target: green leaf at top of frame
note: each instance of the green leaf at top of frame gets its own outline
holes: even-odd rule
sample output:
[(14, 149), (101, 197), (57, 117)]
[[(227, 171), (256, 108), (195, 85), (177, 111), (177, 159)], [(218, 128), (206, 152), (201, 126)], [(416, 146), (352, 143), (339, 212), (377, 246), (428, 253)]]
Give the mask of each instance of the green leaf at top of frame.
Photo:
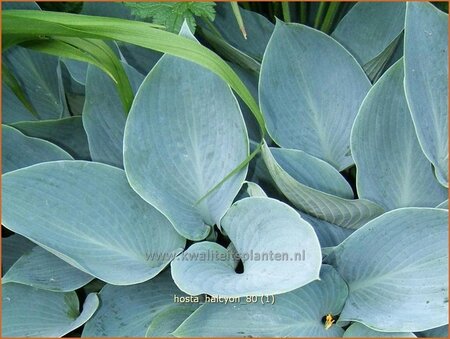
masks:
[(213, 21), (215, 17), (214, 2), (125, 2), (124, 5), (131, 9), (131, 14), (141, 19), (151, 19), (153, 23), (163, 25), (165, 29), (171, 32), (177, 33), (179, 32), (185, 19), (191, 31), (195, 32), (196, 24), (196, 17), (202, 17), (210, 21)]
[(148, 23), (120, 19), (61, 13), (17, 10), (2, 11), (2, 27), (3, 49), (8, 48), (22, 41), (39, 39), (45, 36), (65, 36), (101, 39), (111, 39), (131, 43), (143, 47), (170, 54), (197, 63), (218, 75), (240, 96), (255, 116), (264, 135), (265, 122), (257, 104), (249, 91), (228, 64), (215, 53), (193, 41), (169, 32), (154, 28), (159, 27)]

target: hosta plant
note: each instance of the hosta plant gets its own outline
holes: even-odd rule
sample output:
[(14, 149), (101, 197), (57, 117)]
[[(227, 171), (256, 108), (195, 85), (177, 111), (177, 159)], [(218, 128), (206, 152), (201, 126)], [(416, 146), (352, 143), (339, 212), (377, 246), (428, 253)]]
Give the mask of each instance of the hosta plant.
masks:
[[(271, 22), (257, 12), (223, 4), (206, 4), (202, 11), (194, 5), (125, 5), (117, 3), (84, 3), (81, 14), (45, 12), (35, 3), (9, 3), (3, 7), (2, 216), (2, 334), (6, 337), (42, 336), (257, 337), (447, 336), (448, 312), (448, 89), (447, 14), (430, 3), (358, 3), (340, 10), (340, 19), (333, 21), (338, 5), (330, 4), (323, 19), (324, 3), (307, 5), (317, 13), (315, 23), (303, 16), (305, 3), (278, 7), (284, 17)], [(295, 8), (302, 9), (297, 23), (290, 17)], [(157, 17), (153, 23), (141, 21)]]

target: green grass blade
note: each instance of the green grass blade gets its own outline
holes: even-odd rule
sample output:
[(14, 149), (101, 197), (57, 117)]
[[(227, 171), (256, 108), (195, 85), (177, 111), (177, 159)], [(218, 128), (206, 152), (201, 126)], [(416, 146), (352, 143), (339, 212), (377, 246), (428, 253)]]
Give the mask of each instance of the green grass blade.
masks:
[(242, 32), (244, 39), (247, 39), (247, 35), (243, 20), (243, 19), (240, 12), (239, 6), (237, 2), (230, 2), (230, 4), (232, 8), (233, 13), (235, 17), (241, 32)]
[(327, 12), (322, 24), (321, 29), (324, 32), (328, 34), (333, 26), (334, 20), (338, 12), (340, 4), (339, 2), (331, 2), (329, 5)]
[(23, 40), (48, 36), (55, 36), (78, 37), (100, 39), (111, 39), (129, 43), (161, 52), (170, 54), (199, 64), (221, 77), (242, 99), (250, 109), (257, 120), (263, 135), (265, 135), (265, 125), (263, 116), (257, 103), (245, 85), (227, 63), (220, 58), (217, 54), (193, 41), (169, 32), (158, 29), (153, 25), (149, 23), (113, 18), (41, 11), (7, 10), (2, 13), (3, 26), (3, 39), (8, 41), (8, 47), (19, 39)]
[(289, 4), (288, 2), (283, 2), (281, 3), (283, 15), (284, 20), (286, 23), (291, 22), (291, 18)]
[(33, 40), (21, 44), (25, 47), (45, 53), (53, 55), (90, 63), (98, 67), (111, 77), (117, 86), (120, 97), (126, 112), (130, 109), (133, 99), (133, 94), (130, 83), (122, 66), (119, 60), (107, 44), (100, 40), (92, 39), (86, 39), (66, 37), (56, 38), (41, 40)]

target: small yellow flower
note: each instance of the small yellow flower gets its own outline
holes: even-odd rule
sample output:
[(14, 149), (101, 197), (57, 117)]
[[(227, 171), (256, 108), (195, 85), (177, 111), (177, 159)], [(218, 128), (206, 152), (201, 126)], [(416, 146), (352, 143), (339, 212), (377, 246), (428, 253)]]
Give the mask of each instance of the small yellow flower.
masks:
[(335, 324), (335, 320), (332, 315), (333, 314), (327, 314), (325, 320), (325, 325), (324, 325), (326, 330), (328, 330), (333, 324), (334, 322)]

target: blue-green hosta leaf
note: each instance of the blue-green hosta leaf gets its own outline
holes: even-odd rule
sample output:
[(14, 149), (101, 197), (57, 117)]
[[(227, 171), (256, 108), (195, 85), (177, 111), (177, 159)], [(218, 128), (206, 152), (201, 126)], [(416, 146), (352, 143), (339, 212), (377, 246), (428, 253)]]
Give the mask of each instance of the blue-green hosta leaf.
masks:
[(108, 3), (92, 1), (87, 1), (83, 3), (83, 7), (81, 13), (82, 14), (97, 16), (113, 17), (118, 18), (127, 19), (132, 20), (131, 10), (121, 2), (112, 2)]
[(386, 2), (382, 3), (368, 2), (359, 2), (351, 9), (339, 23), (332, 34), (333, 37), (349, 50), (352, 54), (364, 68), (371, 79), (375, 79), (381, 70), (383, 69), (395, 50), (399, 38), (404, 28), (405, 12), (406, 4), (399, 2)]
[(246, 186), (246, 189), (249, 197), (267, 197), (267, 195), (261, 187), (257, 184), (252, 182), (247, 181), (245, 182)]
[(266, 47), (275, 26), (267, 19), (263, 16), (255, 12), (246, 10), (242, 8), (240, 10), (244, 23), (247, 35), (246, 40), (240, 30), (235, 17), (229, 3), (217, 3), (216, 8), (216, 16), (214, 22), (215, 26), (226, 41), (236, 48), (257, 61), (261, 61)]
[(12, 282), (26, 285), (42, 289), (58, 292), (64, 292), (73, 291), (85, 285), (95, 278), (90, 275), (85, 273), (70, 265), (56, 256), (36, 245), (34, 248), (20, 257), (2, 278), (2, 283)]
[[(72, 265), (106, 282), (122, 285), (137, 283), (150, 279), (160, 272), (172, 259), (171, 255), (177, 254), (185, 245), (185, 240), (177, 234), (168, 220), (154, 208), (143, 201), (129, 186), (124, 171), (104, 164), (81, 161), (57, 161), (35, 165), (3, 175), (2, 186), (3, 210), (2, 221), (5, 227), (28, 238)], [(154, 257), (156, 253), (164, 253), (168, 256)]]
[(436, 206), (436, 208), (448, 209), (448, 199), (444, 201), (443, 202)]
[(24, 105), (14, 93), (10, 87), (2, 80), (2, 123), (8, 124), (20, 121), (28, 121), (37, 120), (37, 117), (32, 114)]
[[(166, 54), (152, 70), (142, 84), (135, 99), (126, 124), (124, 140), (124, 165), (129, 182), (136, 192), (166, 215), (180, 234), (189, 239), (200, 240), (205, 238), (214, 224), (218, 225), (221, 218), (231, 204), (245, 178), (247, 167), (232, 177), (205, 199), (197, 203), (204, 195), (242, 162), (248, 154), (248, 139), (243, 119), (238, 104), (229, 87), (213, 73), (193, 63)], [(195, 39), (185, 28), (181, 33)], [(191, 79), (196, 79), (194, 86)]]
[(55, 145), (45, 140), (27, 136), (18, 130), (12, 127), (6, 125), (2, 125), (2, 173), (6, 173), (17, 169), (33, 165), (38, 163), (56, 160), (74, 160), (67, 152)]
[(299, 150), (270, 148), (265, 143), (262, 148), (263, 159), (271, 175), (279, 189), (298, 209), (318, 218), (346, 228), (356, 229), (383, 212), (382, 208), (369, 200), (361, 199), (353, 199), (351, 188), (334, 168), (325, 162)]
[(177, 305), (168, 307), (157, 314), (152, 321), (144, 337), (173, 337), (172, 332), (174, 332), (181, 324), (184, 321), (199, 307), (195, 304), (193, 305), (183, 305), (179, 306)]
[(84, 86), (86, 82), (88, 64), (85, 62), (69, 59), (61, 59), (62, 63), (63, 62), (67, 69), (71, 77), (79, 84)]
[[(240, 98), (237, 98), (242, 111), (248, 133), (249, 138), (251, 142), (258, 143), (261, 139), (261, 132), (257, 121), (251, 111)], [(257, 100), (258, 96), (258, 81), (259, 73), (244, 69), (236, 64), (228, 63), (244, 83), (249, 90), (253, 97)]]
[(122, 56), (126, 63), (133, 67), (143, 75), (147, 75), (161, 57), (163, 54), (156, 51), (145, 48), (135, 45), (122, 42), (117, 42)]
[(261, 70), (259, 89), (259, 102), (266, 121), (267, 130), (274, 141), (281, 147), (299, 149), (328, 162), (340, 171), (348, 167), (353, 163), (350, 151), (350, 131), (360, 105), (370, 87), (370, 83), (357, 61), (338, 43), (326, 34), (303, 25), (285, 23), (278, 21), (274, 32), (265, 52)]
[(79, 301), (76, 292), (60, 293), (37, 289), (32, 287), (13, 283), (2, 284), (2, 336), (7, 337), (61, 337), (84, 324), (94, 313), (99, 305), (99, 300), (96, 294), (89, 294), (84, 302), (81, 314), (79, 308)]
[(93, 317), (85, 325), (82, 335), (84, 337), (95, 337), (99, 336), (116, 337), (143, 337), (151, 324), (153, 319), (158, 317), (159, 313), (168, 307), (178, 306), (183, 307), (188, 305), (196, 307), (196, 303), (176, 303), (175, 297), (188, 297), (176, 287), (170, 275), (170, 271), (167, 270), (151, 280), (140, 284), (129, 286), (121, 286), (105, 285), (99, 294), (101, 305)]
[(352, 152), (357, 168), (357, 188), (359, 197), (374, 201), (389, 210), (404, 207), (434, 207), (447, 197), (447, 190), (439, 184), (435, 177), (429, 161), (424, 155), (418, 141), (404, 93), (403, 81), (404, 77), (403, 60), (399, 60), (395, 65), (390, 68), (374, 86), (370, 91), (363, 103), (354, 124), (351, 139)]
[(405, 34), (405, 88), (406, 96), (418, 138), (423, 151), (427, 157), (435, 167), (436, 176), (441, 184), (448, 187), (448, 15), (438, 9), (430, 3), (418, 3), (412, 2), (407, 4)]
[(344, 337), (366, 337), (364, 338), (371, 337), (392, 337), (396, 338), (405, 337), (417, 337), (413, 333), (409, 332), (382, 332), (374, 330), (360, 323), (355, 322), (347, 328), (343, 336)]
[(1, 2), (2, 10), (16, 9), (29, 10), (40, 10), (40, 8), (36, 2), (13, 2), (9, 1), (7, 2)]
[(19, 122), (12, 124), (13, 127), (19, 130), (28, 136), (39, 138), (49, 141), (60, 147), (77, 159), (84, 160), (90, 160), (90, 155), (87, 137), (82, 124), (82, 118), (78, 116), (77, 116), (54, 120), (30, 121)]
[(300, 216), (308, 222), (309, 222), (315, 231), (321, 246), (323, 248), (336, 246), (346, 239), (346, 238), (355, 231), (350, 229), (345, 228), (332, 224), (328, 222), (314, 217), (302, 212), (299, 212)]
[[(86, 83), (86, 99), (82, 115), (83, 123), (88, 139), (90, 152), (92, 160), (123, 168), (123, 137), (127, 113), (121, 103), (116, 86), (111, 78), (97, 67), (89, 65)], [(123, 64), (129, 78), (133, 91), (136, 92), (144, 77), (130, 66), (126, 64)]]
[(233, 257), (229, 255), (227, 249), (216, 243), (208, 242), (195, 243), (171, 263), (172, 275), (177, 286), (183, 291), (192, 295), (206, 294), (233, 297), (249, 295), (259, 295), (278, 294), (290, 291), (302, 286), (318, 278), (321, 262), (320, 246), (312, 227), (298, 215), (296, 211), (287, 205), (274, 199), (261, 197), (254, 197), (236, 201), (221, 220), (221, 226), (228, 236), (239, 254), (244, 266), (244, 273), (240, 274), (235, 272)]
[(20, 84), (31, 104), (36, 110), (41, 119), (55, 119), (63, 117), (67, 115), (67, 108), (62, 86), (61, 72), (58, 58), (28, 49), (20, 47), (14, 47), (3, 53), (3, 60)]
[(267, 297), (259, 297), (256, 303), (247, 303), (245, 297), (240, 298), (240, 302), (220, 303), (207, 303), (194, 312), (174, 333), (178, 337), (340, 337), (344, 333), (343, 329), (335, 325), (326, 330), (322, 321), (323, 317), (328, 314), (339, 314), (349, 293), (346, 284), (333, 268), (328, 265), (323, 265), (320, 275), (321, 280), (312, 282), (305, 286), (288, 293), (274, 296), (273, 305), (270, 298), (262, 305), (261, 300), (265, 301)]
[(435, 328), (416, 333), (418, 338), (419, 337), (438, 338), (448, 338), (448, 324), (446, 325)]
[(30, 241), (26, 238), (18, 234), (14, 234), (10, 236), (1, 239), (2, 243), (2, 275), (4, 275), (15, 262), (25, 253), (31, 250), (35, 245), (34, 243)]
[(407, 332), (419, 331), (447, 324), (448, 318), (448, 211), (440, 209), (426, 208), (402, 208), (390, 211), (371, 221), (354, 233), (336, 248), (334, 252), (327, 257), (326, 261), (333, 264), (349, 286), (349, 297), (340, 316), (341, 321), (358, 321), (378, 331)]

